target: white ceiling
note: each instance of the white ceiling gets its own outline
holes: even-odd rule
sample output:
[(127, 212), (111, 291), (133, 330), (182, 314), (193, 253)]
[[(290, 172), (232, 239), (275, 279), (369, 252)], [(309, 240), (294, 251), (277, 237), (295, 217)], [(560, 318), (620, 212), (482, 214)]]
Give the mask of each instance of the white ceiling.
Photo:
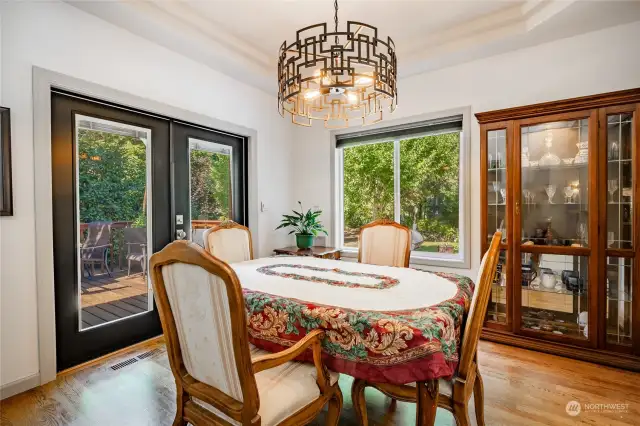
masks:
[[(391, 36), (396, 44), (400, 77), (411, 75), (595, 30), (640, 20), (640, 0), (602, 1), (536, 0), (523, 1), (440, 0), (339, 0), (339, 17), (341, 24), (351, 19), (377, 26), (382, 37)], [(97, 1), (87, 0), (66, 0), (79, 8), (251, 85), (272, 93), (276, 90), (276, 64), (278, 47), (286, 40), (291, 41), (299, 28), (322, 22), (333, 24), (333, 0), (157, 0), (152, 2), (124, 0)]]

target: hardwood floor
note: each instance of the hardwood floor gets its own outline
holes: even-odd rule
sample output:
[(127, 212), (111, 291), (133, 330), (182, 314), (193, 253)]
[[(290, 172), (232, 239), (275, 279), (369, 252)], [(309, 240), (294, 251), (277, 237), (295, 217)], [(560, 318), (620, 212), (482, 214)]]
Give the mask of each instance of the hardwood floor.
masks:
[[(615, 426), (640, 424), (640, 373), (634, 373), (487, 342), (481, 342), (479, 358), (485, 389), (485, 413), (487, 425), (611, 425)], [(163, 343), (154, 342), (143, 347), (124, 352), (99, 364), (64, 375), (51, 383), (0, 402), (0, 426), (37, 425), (85, 425), (89, 426), (134, 425), (172, 425), (175, 409), (174, 384)], [(415, 405), (398, 403), (395, 411), (389, 412), (389, 399), (374, 390), (367, 390), (367, 398), (370, 425), (415, 425)], [(342, 376), (341, 385), (345, 399), (340, 425), (355, 426), (356, 422), (350, 399), (351, 378)], [(628, 404), (625, 410), (603, 411), (586, 404)], [(453, 425), (453, 417), (446, 411), (438, 410), (436, 425)], [(581, 403), (582, 412), (574, 417), (567, 415), (566, 404), (573, 400)], [(133, 363), (115, 371), (111, 367), (132, 357), (137, 360)], [(323, 415), (311, 425), (323, 425)]]

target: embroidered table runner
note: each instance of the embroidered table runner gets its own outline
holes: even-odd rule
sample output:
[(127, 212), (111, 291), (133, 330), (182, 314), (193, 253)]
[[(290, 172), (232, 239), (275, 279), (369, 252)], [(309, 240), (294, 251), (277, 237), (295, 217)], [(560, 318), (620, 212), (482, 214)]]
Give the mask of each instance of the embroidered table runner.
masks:
[(249, 337), (254, 345), (272, 352), (284, 350), (303, 338), (310, 331), (319, 327), (326, 332), (323, 347), (325, 364), (332, 370), (375, 382), (404, 383), (452, 376), (457, 365), (460, 333), (464, 314), (468, 308), (473, 293), (473, 283), (469, 278), (453, 274), (431, 273), (414, 269), (389, 267), (306, 257), (276, 257), (231, 264), (242, 283), (249, 324)]

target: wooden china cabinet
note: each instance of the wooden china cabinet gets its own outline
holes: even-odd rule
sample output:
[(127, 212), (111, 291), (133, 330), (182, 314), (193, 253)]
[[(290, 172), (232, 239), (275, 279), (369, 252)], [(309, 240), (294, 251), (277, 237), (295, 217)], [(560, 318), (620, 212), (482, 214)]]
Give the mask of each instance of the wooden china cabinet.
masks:
[(637, 249), (640, 244), (640, 157), (640, 88), (624, 91), (475, 114), (481, 128), (482, 252), (486, 251), (492, 235), (498, 228), (503, 230), (500, 261), (494, 281), (483, 333), (484, 339), (640, 371), (640, 256)]

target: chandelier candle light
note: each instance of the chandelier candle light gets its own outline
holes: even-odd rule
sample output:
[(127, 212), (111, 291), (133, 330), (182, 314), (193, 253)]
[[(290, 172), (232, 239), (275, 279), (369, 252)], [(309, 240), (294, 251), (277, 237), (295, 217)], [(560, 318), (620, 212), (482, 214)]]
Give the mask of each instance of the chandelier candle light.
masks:
[(285, 111), (291, 115), (293, 123), (304, 126), (311, 126), (314, 120), (323, 120), (326, 128), (348, 128), (350, 122), (357, 121), (364, 125), (380, 122), (383, 118), (383, 110), (393, 112), (397, 105), (397, 62), (394, 43), (389, 37), (385, 40), (379, 38), (377, 28), (360, 22), (347, 21), (346, 31), (338, 31), (338, 4), (335, 0), (334, 32), (328, 32), (327, 23), (316, 24), (297, 30), (295, 41), (289, 44), (285, 41), (279, 49), (278, 72), (278, 110), (284, 118)]

